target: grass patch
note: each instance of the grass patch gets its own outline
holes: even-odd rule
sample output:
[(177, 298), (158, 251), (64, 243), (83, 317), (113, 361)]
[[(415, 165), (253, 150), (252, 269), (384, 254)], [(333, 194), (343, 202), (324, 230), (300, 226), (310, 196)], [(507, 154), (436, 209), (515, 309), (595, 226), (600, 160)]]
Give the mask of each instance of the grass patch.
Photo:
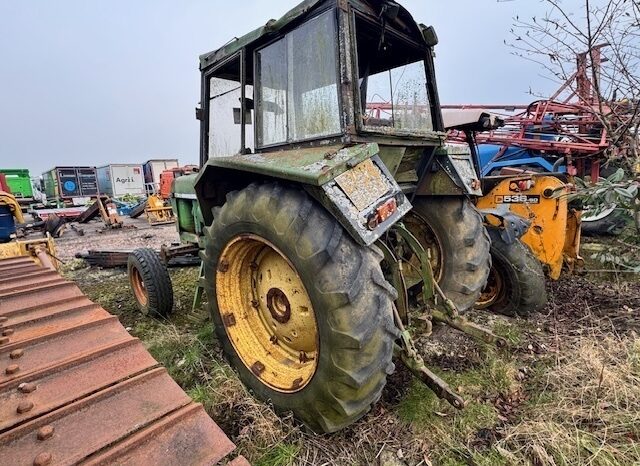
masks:
[(515, 325), (507, 322), (503, 320), (497, 320), (493, 327), (493, 333), (498, 336), (505, 338), (509, 344), (513, 346), (517, 346), (521, 344), (523, 339), (522, 334), (522, 329)]
[(465, 409), (458, 411), (439, 398), (420, 381), (414, 380), (408, 392), (399, 404), (397, 411), (398, 417), (411, 425), (418, 436), (425, 438), (431, 461), (439, 465), (459, 465), (476, 464), (480, 465), (507, 464), (502, 456), (488, 445), (490, 441), (482, 437), (491, 432), (501, 423), (499, 412), (493, 401), (500, 396), (507, 397), (521, 388), (515, 377), (516, 369), (512, 360), (487, 349), (482, 356), (482, 363), (473, 369), (453, 374), (439, 374), (464, 397), (467, 403)]
[(254, 463), (255, 466), (290, 466), (294, 462), (301, 448), (296, 445), (283, 443), (277, 445), (272, 448), (265, 454), (256, 461)]

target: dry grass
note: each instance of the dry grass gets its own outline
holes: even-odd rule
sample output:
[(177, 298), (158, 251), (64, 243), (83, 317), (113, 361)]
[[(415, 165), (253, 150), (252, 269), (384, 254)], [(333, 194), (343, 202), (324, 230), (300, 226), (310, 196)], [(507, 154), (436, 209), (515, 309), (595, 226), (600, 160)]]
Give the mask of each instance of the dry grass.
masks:
[(558, 362), (546, 375), (544, 387), (536, 403), (532, 403), (523, 415), (525, 420), (507, 430), (505, 437), (495, 446), (498, 451), (515, 463), (542, 465), (630, 465), (640, 463), (640, 364), (640, 341), (632, 338), (619, 338), (609, 335), (597, 339), (587, 338), (578, 340), (573, 348), (567, 349)]
[[(290, 415), (278, 416), (270, 406), (253, 398), (224, 359), (206, 312), (189, 312), (197, 269), (172, 270), (176, 297), (176, 313), (166, 322), (139, 315), (132, 304), (125, 274), (83, 271), (74, 275), (89, 296), (120, 316), (185, 390), (204, 407), (249, 460), (257, 466), (364, 465), (377, 464), (383, 451), (399, 453), (406, 465), (460, 466), (527, 465), (539, 466), (592, 465), (640, 465), (640, 342), (634, 332), (640, 301), (640, 287), (633, 283), (623, 288), (594, 284), (590, 290), (586, 278), (554, 284), (548, 315), (537, 315), (528, 322), (493, 316), (487, 323), (511, 341), (512, 351), (495, 354), (452, 332), (442, 332), (424, 347), (430, 365), (463, 394), (469, 403), (467, 410), (457, 412), (400, 369), (391, 377), (382, 399), (364, 419), (334, 435), (315, 435), (306, 432)], [(525, 378), (519, 370), (527, 369)]]

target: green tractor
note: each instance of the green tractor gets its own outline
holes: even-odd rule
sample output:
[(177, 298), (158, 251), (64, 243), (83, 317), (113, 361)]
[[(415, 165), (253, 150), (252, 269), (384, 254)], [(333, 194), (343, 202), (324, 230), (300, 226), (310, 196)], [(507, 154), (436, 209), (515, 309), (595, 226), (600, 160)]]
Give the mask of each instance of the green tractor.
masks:
[[(469, 198), (481, 194), (471, 152), (447, 147), (436, 85), (433, 55), (438, 40), (434, 29), (415, 22), (407, 10), (392, 0), (307, 0), (280, 18), (200, 58), (202, 95), (196, 114), (201, 126), (200, 172), (175, 179), (172, 200), (182, 241), (201, 252), (202, 265), (201, 285), (224, 352), (244, 383), (261, 399), (271, 401), (277, 410), (291, 411), (315, 432), (334, 432), (358, 420), (380, 397), (388, 375), (394, 371), (393, 354), (441, 397), (462, 409), (464, 400), (424, 365), (406, 328), (430, 332), (432, 322), (446, 323), (482, 341), (500, 346), (505, 341), (460, 316), (477, 302), (491, 269), (490, 242), (482, 217)], [(368, 103), (378, 100), (393, 102), (391, 110), (376, 114), (368, 111)]]

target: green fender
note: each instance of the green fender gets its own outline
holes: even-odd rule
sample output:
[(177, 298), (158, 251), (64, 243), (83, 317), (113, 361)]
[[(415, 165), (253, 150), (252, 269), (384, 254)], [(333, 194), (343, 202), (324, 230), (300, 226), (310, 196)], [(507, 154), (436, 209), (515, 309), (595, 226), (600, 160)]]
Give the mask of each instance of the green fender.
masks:
[[(303, 186), (306, 191), (327, 208), (356, 240), (362, 244), (371, 244), (394, 223), (410, 210), (410, 204), (389, 172), (378, 156), (379, 148), (375, 142), (348, 146), (344, 144), (302, 148), (294, 148), (270, 152), (211, 158), (200, 171), (195, 183), (195, 192), (198, 198), (205, 224), (210, 225), (213, 221), (212, 209), (225, 203), (227, 194), (232, 191), (240, 190), (257, 181), (279, 180)], [(336, 189), (335, 179), (368, 159), (377, 167), (389, 188), (386, 193), (365, 209), (358, 210), (348, 203), (347, 195)], [(365, 220), (375, 213), (375, 209), (392, 198), (396, 198), (398, 206), (397, 211), (374, 229), (368, 228)]]

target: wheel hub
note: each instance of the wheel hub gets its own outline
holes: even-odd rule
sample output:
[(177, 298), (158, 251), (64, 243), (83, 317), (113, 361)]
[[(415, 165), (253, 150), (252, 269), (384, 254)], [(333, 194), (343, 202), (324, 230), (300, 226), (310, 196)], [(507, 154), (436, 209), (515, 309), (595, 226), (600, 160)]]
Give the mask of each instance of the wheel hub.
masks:
[(290, 303), (283, 291), (277, 288), (271, 288), (267, 294), (267, 306), (271, 314), (272, 318), (281, 324), (285, 324), (291, 319), (291, 308)]
[(243, 364), (264, 383), (276, 390), (284, 392), (295, 392), (304, 387), (312, 378), (317, 365), (318, 345), (318, 333), (315, 315), (312, 304), (302, 280), (294, 267), (281, 251), (268, 241), (256, 235), (242, 235), (233, 239), (225, 248), (218, 263), (225, 266), (219, 266), (216, 275), (216, 286), (218, 306), (228, 336)]

